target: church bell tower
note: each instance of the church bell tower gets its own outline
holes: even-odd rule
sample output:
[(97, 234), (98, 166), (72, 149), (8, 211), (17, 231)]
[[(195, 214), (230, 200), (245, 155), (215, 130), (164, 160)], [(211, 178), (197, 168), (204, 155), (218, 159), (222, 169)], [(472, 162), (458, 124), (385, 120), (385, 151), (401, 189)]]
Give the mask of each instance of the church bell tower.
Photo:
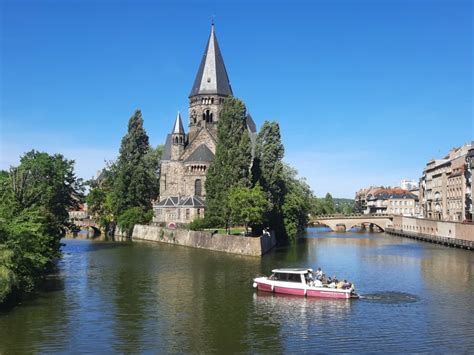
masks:
[(217, 131), (217, 124), (221, 107), (225, 98), (233, 95), (230, 83), (215, 33), (214, 25), (212, 25), (208, 42), (189, 97), (189, 141), (191, 141), (202, 128), (208, 128), (216, 137)]

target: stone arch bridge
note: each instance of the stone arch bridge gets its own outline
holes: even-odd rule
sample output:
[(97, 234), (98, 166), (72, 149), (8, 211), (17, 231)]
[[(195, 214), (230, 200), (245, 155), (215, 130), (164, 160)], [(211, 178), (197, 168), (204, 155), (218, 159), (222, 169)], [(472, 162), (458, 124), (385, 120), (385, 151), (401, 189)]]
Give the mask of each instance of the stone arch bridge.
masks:
[(77, 227), (85, 229), (89, 229), (92, 230), (93, 234), (96, 235), (100, 235), (101, 233), (100, 227), (97, 224), (93, 219), (89, 218), (84, 218), (86, 219), (76, 220), (72, 222), (77, 226)]
[(333, 231), (340, 231), (342, 230), (347, 231), (358, 225), (374, 225), (378, 227), (383, 231), (388, 227), (392, 227), (393, 216), (389, 215), (350, 215), (346, 216), (340, 215), (331, 215), (327, 216), (316, 216), (310, 219), (310, 224), (315, 225), (324, 225), (328, 227)]

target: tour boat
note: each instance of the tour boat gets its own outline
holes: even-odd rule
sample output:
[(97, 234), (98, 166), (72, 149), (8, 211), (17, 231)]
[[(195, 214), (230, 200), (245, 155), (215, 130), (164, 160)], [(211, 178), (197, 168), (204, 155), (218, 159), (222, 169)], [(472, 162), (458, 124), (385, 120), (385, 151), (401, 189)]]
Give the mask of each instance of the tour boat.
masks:
[(359, 297), (355, 291), (353, 284), (348, 289), (323, 286), (315, 286), (312, 280), (313, 269), (285, 268), (282, 269), (273, 269), (271, 277), (258, 277), (254, 279), (253, 287), (260, 291), (272, 292), (277, 293), (312, 297), (335, 298), (339, 298), (346, 299)]

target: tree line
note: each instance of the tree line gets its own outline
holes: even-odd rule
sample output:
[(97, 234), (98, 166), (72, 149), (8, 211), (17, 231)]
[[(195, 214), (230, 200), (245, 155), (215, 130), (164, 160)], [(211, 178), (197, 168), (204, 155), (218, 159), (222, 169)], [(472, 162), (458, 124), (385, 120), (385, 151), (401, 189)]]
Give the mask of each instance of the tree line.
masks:
[(75, 176), (74, 169), (74, 161), (65, 159), (61, 154), (50, 155), (46, 153), (32, 150), (21, 157), (19, 166), (13, 167), (8, 171), (0, 171), (0, 304), (15, 299), (24, 292), (32, 291), (48, 270), (54, 267), (54, 261), (60, 257), (61, 238), (65, 236), (67, 230), (72, 228), (68, 213), (69, 209), (77, 209), (84, 196), (84, 187), (82, 181)]

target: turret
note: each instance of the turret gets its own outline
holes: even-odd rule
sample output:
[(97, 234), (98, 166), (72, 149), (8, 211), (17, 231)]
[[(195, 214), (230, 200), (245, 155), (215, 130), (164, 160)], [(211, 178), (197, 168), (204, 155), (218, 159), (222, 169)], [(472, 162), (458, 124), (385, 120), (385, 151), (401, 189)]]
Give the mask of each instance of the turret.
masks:
[(172, 144), (171, 145), (171, 160), (178, 160), (182, 154), (184, 150), (185, 143), (186, 137), (184, 130), (180, 113), (178, 112), (172, 132), (171, 137)]

